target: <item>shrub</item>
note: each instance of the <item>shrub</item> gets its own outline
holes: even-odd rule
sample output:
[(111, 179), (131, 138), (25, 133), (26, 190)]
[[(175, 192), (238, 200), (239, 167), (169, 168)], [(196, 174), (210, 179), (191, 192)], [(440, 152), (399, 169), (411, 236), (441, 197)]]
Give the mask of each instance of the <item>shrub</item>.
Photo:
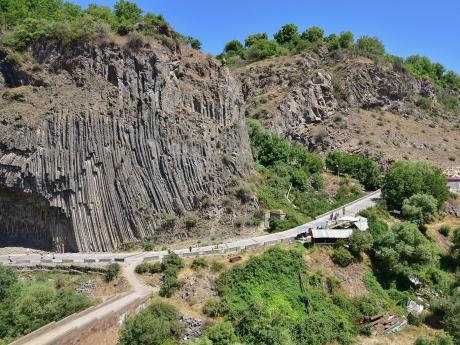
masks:
[(382, 42), (376, 37), (362, 36), (357, 41), (356, 45), (358, 53), (365, 56), (370, 58), (374, 58), (383, 57), (385, 53), (385, 49)]
[(206, 268), (208, 265), (206, 258), (202, 257), (197, 257), (199, 258), (196, 258), (192, 261), (191, 268), (197, 270), (197, 269)]
[(144, 274), (148, 272), (149, 268), (149, 264), (145, 262), (138, 264), (135, 268), (135, 272), (139, 274)]
[(175, 226), (177, 219), (177, 217), (174, 213), (170, 213), (165, 216), (163, 223), (163, 227), (168, 228), (172, 228)]
[(424, 319), (423, 315), (415, 315), (411, 313), (409, 313), (407, 317), (407, 320), (409, 324), (417, 327), (421, 325), (422, 325)]
[(346, 31), (347, 32), (342, 32), (339, 36), (339, 43), (341, 48), (349, 48), (353, 46), (354, 42), (354, 36), (352, 32)]
[(182, 331), (183, 327), (178, 318), (178, 314), (176, 310), (172, 305), (159, 301), (154, 301), (143, 310), (139, 314), (133, 318), (128, 320), (121, 331), (119, 345), (158, 345), (175, 344), (179, 341), (179, 337)]
[(183, 266), (183, 261), (176, 253), (172, 253), (164, 257), (162, 264), (162, 270), (164, 274), (160, 288), (159, 294), (163, 297), (171, 297), (175, 291), (181, 287), (181, 283), (177, 280), (177, 275), (179, 271)]
[(214, 318), (218, 317), (223, 315), (223, 307), (221, 302), (215, 299), (208, 299), (205, 303), (203, 307), (203, 313), (208, 316)]
[(217, 261), (213, 261), (210, 267), (211, 271), (215, 272), (219, 272), (223, 270), (225, 266), (223, 263)]
[(201, 339), (191, 342), (190, 345), (239, 345), (240, 343), (234, 328), (230, 322), (226, 321), (210, 327), (205, 331), (204, 335)]
[(415, 103), (417, 106), (425, 110), (430, 110), (432, 106), (432, 103), (430, 99), (426, 97), (421, 97), (423, 96), (419, 97)]
[(431, 222), (435, 220), (438, 215), (437, 208), (438, 210), (438, 205), (436, 200), (433, 196), (425, 194), (415, 194), (408, 198), (404, 200), (402, 208), (402, 215), (408, 220), (420, 226), (424, 225)]
[(342, 267), (346, 267), (353, 263), (355, 259), (351, 253), (350, 252), (350, 251), (343, 247), (337, 247), (339, 248), (335, 248), (332, 257), (332, 261), (336, 264)]
[(143, 250), (146, 251), (153, 251), (155, 247), (154, 243), (150, 241), (148, 241), (143, 243)]
[(440, 234), (446, 237), (449, 236), (450, 230), (450, 226), (448, 225), (441, 225), (441, 226), (438, 230)]
[(135, 32), (129, 32), (127, 36), (127, 44), (126, 44), (128, 48), (134, 51), (138, 51), (142, 48), (144, 47), (144, 38), (141, 33)]
[(243, 203), (246, 203), (252, 200), (254, 189), (255, 189), (253, 185), (249, 184), (242, 184), (238, 189), (235, 194), (238, 199)]
[(10, 52), (6, 57), (6, 62), (14, 66), (20, 66), (25, 62), (25, 58), (24, 57), (21, 53), (17, 52)]
[(105, 280), (108, 282), (112, 281), (114, 279), (118, 276), (121, 269), (120, 265), (117, 263), (112, 263), (110, 264), (109, 264), (105, 273)]
[(198, 219), (196, 215), (197, 214), (191, 213), (189, 214), (188, 214), (185, 220), (185, 225), (187, 229), (191, 229), (197, 226)]

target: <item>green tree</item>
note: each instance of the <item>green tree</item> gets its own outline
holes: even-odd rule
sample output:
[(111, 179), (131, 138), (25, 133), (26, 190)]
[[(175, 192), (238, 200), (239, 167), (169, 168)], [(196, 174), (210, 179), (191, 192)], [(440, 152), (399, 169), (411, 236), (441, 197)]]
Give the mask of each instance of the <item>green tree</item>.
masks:
[(318, 42), (322, 40), (324, 35), (324, 31), (321, 27), (313, 26), (306, 30), (301, 34), (301, 39), (306, 40), (312, 43), (314, 43)]
[(354, 43), (354, 37), (353, 33), (352, 33), (348, 31), (340, 33), (339, 38), (339, 43), (340, 47), (345, 49), (348, 48), (352, 47)]
[(392, 227), (392, 231), (388, 231), (378, 245), (374, 247), (375, 256), (382, 271), (389, 276), (393, 276), (401, 275), (407, 278), (423, 265), (435, 264), (438, 259), (436, 248), (433, 245), (419, 230), (417, 226), (413, 223), (405, 222), (406, 223), (397, 224)]
[(132, 2), (125, 0), (120, 0), (115, 3), (114, 7), (115, 11), (115, 15), (122, 21), (133, 22), (139, 20), (142, 14), (142, 9), (136, 4)]
[(415, 194), (427, 194), (433, 196), (437, 201), (437, 206), (439, 210), (442, 206), (449, 196), (449, 191), (447, 185), (447, 181), (442, 171), (422, 162), (410, 161), (398, 161), (391, 166), (385, 176), (382, 188), (384, 198), (390, 210), (391, 209), (401, 209), (404, 200), (409, 198)]
[(438, 215), (438, 205), (436, 200), (433, 196), (425, 194), (415, 194), (408, 198), (404, 200), (402, 208), (402, 213), (406, 220), (413, 222), (419, 226), (430, 223), (436, 219)]
[(240, 55), (244, 50), (244, 48), (240, 41), (238, 40), (231, 40), (225, 45), (224, 50), (225, 53), (232, 54)]
[(245, 58), (249, 60), (260, 60), (268, 58), (285, 54), (288, 51), (280, 47), (276, 41), (268, 40), (258, 40), (246, 51)]
[(268, 36), (267, 33), (257, 33), (255, 34), (249, 35), (245, 40), (244, 44), (246, 48), (248, 48), (252, 46), (255, 43), (259, 41), (266, 40), (268, 40)]
[(358, 53), (371, 58), (382, 57), (385, 53), (385, 49), (383, 43), (377, 38), (375, 37), (363, 36), (357, 40), (357, 45)]
[(288, 43), (294, 42), (299, 36), (298, 27), (294, 24), (287, 24), (283, 26), (282, 26), (280, 30), (274, 34), (274, 38), (276, 42), (282, 45)]
[(191, 36), (187, 36), (186, 38), (186, 42), (190, 47), (194, 49), (199, 50), (201, 49), (202, 43), (197, 39)]

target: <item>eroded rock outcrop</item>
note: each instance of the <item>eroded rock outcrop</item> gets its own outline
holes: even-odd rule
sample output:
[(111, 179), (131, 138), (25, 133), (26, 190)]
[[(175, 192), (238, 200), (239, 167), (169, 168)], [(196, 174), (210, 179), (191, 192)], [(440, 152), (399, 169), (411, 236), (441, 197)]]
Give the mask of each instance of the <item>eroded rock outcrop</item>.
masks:
[(239, 87), (229, 72), (213, 59), (184, 47), (181, 52), (173, 52), (154, 41), (135, 53), (114, 42), (103, 46), (63, 50), (54, 47), (34, 47), (29, 58), (36, 62), (29, 69), (12, 66), (3, 61), (1, 67), (3, 83), (0, 110), (0, 234), (4, 244), (31, 243), (61, 251), (102, 251), (112, 249), (120, 243), (149, 236), (157, 232), (164, 214), (183, 213), (198, 206), (202, 198), (220, 196), (226, 193), (226, 186), (235, 178), (242, 179), (252, 170), (252, 158), (244, 126), (243, 101)]

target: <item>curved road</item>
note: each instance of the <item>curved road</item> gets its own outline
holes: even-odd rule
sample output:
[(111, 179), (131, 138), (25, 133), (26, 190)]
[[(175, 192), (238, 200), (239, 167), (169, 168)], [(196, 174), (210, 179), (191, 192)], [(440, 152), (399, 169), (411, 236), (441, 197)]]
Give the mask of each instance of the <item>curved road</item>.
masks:
[[(70, 263), (119, 262), (124, 262), (129, 263), (159, 259), (168, 254), (168, 251), (153, 251), (149, 252), (127, 253), (61, 253), (43, 255), (33, 254), (0, 255), (0, 264), (10, 264), (14, 265), (27, 264), (37, 264), (42, 263), (47, 264)], [(312, 221), (294, 228), (281, 232), (232, 241), (213, 246), (195, 247), (190, 251), (190, 248), (174, 250), (178, 255), (183, 256), (211, 255), (216, 254), (234, 253), (247, 248), (269, 245), (293, 239), (299, 234), (329, 219), (331, 213), (338, 212), (342, 215), (342, 206), (338, 209), (330, 211), (318, 217)], [(344, 206), (346, 210), (345, 214), (349, 216), (354, 216), (362, 210), (373, 206), (377, 203), (381, 196), (381, 191), (378, 190)]]
[[(123, 273), (133, 289), (129, 293), (123, 294), (116, 298), (79, 314), (75, 314), (54, 324), (50, 324), (12, 343), (11, 345), (49, 345), (53, 344), (72, 330), (85, 327), (108, 315), (121, 310), (133, 303), (137, 303), (141, 299), (148, 298), (157, 289), (148, 286), (137, 278), (134, 272), (135, 265), (142, 261), (155, 258), (161, 258), (168, 253), (161, 250), (161, 252), (146, 252), (131, 254), (101, 253), (71, 253), (55, 254), (51, 256), (27, 255), (4, 256), (0, 257), (0, 263), (13, 264), (39, 263), (88, 262), (119, 261), (123, 262)], [(218, 254), (228, 252), (234, 252), (246, 248), (273, 244), (294, 238), (300, 233), (329, 219), (331, 212), (342, 212), (342, 207), (327, 213), (306, 224), (283, 232), (233, 241), (217, 246), (198, 247), (190, 249), (182, 249), (174, 251), (179, 255), (186, 256)], [(353, 216), (362, 210), (374, 206), (382, 194), (377, 191), (345, 206), (347, 215)]]

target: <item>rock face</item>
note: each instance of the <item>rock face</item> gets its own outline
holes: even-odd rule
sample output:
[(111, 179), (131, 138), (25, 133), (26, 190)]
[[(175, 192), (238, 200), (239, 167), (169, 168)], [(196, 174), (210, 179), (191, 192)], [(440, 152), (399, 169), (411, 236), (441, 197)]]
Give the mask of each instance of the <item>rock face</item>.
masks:
[(378, 62), (346, 52), (342, 53), (329, 52), (324, 45), (316, 49), (289, 56), (282, 56), (249, 64), (235, 69), (241, 83), (246, 102), (246, 115), (260, 120), (264, 126), (293, 142), (301, 144), (312, 150), (323, 152), (333, 149), (368, 154), (378, 158), (384, 167), (396, 159), (413, 159), (427, 161), (442, 167), (451, 166), (452, 157), (458, 157), (459, 136), (456, 115), (445, 111), (437, 98), (434, 85), (431, 81), (416, 77), (388, 63)]
[(172, 51), (155, 42), (151, 43), (135, 52), (115, 43), (95, 47), (61, 50), (53, 46), (32, 48), (29, 59), (36, 61), (33, 67), (21, 68), (10, 65), (0, 56), (1, 65), (0, 138), (0, 245), (24, 244), (62, 251), (107, 251), (124, 242), (146, 237), (158, 232), (164, 214), (183, 213), (199, 206), (201, 198), (222, 196), (232, 179), (246, 177), (253, 167), (247, 135), (244, 128), (243, 100), (239, 87), (227, 69), (212, 59), (185, 47)]

